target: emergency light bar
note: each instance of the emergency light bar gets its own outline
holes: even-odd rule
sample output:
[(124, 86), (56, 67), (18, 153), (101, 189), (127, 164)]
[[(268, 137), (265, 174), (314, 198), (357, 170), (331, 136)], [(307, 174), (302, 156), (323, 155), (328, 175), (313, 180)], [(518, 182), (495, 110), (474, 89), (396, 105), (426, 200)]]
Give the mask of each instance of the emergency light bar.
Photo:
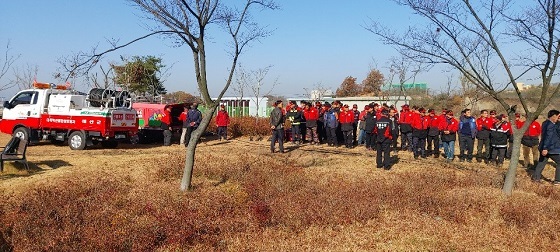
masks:
[(53, 83), (39, 83), (34, 81), (33, 83), (33, 87), (37, 89), (50, 89), (65, 90), (67, 89), (67, 85), (57, 85)]

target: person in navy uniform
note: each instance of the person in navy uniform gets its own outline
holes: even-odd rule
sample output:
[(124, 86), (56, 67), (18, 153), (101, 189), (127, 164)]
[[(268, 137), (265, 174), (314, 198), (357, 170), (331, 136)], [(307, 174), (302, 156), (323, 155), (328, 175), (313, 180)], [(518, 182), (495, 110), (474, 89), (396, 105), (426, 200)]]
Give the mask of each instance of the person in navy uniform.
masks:
[(380, 118), (376, 122), (374, 130), (377, 136), (375, 141), (376, 141), (377, 156), (376, 159), (377, 168), (383, 168), (388, 171), (391, 167), (390, 153), (393, 135), (393, 124), (389, 117), (389, 111), (385, 109), (382, 110)]

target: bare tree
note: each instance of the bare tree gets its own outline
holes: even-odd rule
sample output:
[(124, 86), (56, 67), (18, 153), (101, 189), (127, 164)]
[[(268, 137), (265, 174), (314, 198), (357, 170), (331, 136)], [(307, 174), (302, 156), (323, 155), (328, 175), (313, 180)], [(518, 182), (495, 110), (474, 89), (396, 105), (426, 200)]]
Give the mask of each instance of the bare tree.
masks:
[[(555, 0), (542, 0), (524, 1), (525, 6), (513, 9), (508, 8), (513, 2), (509, 0), (489, 1), (451, 0), (393, 0), (398, 4), (413, 9), (414, 13), (428, 21), (428, 26), (412, 27), (402, 35), (396, 34), (390, 30), (374, 23), (367, 29), (377, 35), (386, 43), (395, 46), (400, 53), (418, 62), (430, 64), (447, 64), (457, 70), (471, 83), (497, 101), (513, 120), (516, 107), (520, 105), (529, 118), (520, 130), (513, 126), (514, 138), (513, 151), (503, 188), (505, 194), (512, 195), (518, 163), (521, 138), (533, 119), (537, 118), (551, 101), (558, 94), (560, 85), (552, 85), (560, 53), (560, 30), (557, 26), (560, 8), (559, 3)], [(535, 72), (543, 87), (537, 107), (534, 111), (530, 111), (525, 98), (516, 85), (519, 79)], [(517, 96), (515, 104), (510, 104), (504, 99), (502, 91), (509, 87), (513, 88)], [(512, 41), (522, 48), (517, 55), (511, 52)]]
[(242, 65), (239, 65), (237, 70), (235, 74), (236, 78), (236, 80), (234, 86), (232, 87), (237, 99), (237, 107), (236, 109), (240, 110), (238, 115), (246, 116), (244, 108), (244, 104), (243, 100), (247, 86), (248, 85), (250, 76), (248, 72), (244, 69)]
[(251, 71), (250, 76), (253, 76), (248, 80), (253, 80), (247, 84), (248, 86), (254, 96), (253, 100), (255, 103), (257, 108), (256, 115), (258, 121), (259, 115), (259, 110), (262, 103), (263, 98), (271, 94), (278, 82), (277, 78), (273, 81), (271, 87), (267, 91), (263, 93), (262, 87), (266, 84), (265, 79), (269, 71), (272, 66), (268, 66), (266, 67)]
[(3, 80), (5, 76), (8, 72), (12, 66), (15, 61), (20, 57), (19, 55), (13, 56), (15, 55), (10, 54), (11, 46), (10, 48), (10, 43), (9, 40), (6, 44), (5, 51), (2, 58), (0, 58), (0, 91), (8, 89), (14, 86), (16, 84), (12, 81), (8, 81), (6, 84)]
[(100, 72), (90, 73), (86, 76), (86, 83), (88, 83), (91, 89), (92, 88), (102, 88), (107, 89), (111, 87), (115, 88), (115, 84), (113, 80), (114, 80), (115, 76), (113, 70), (114, 69), (112, 63), (108, 69), (104, 69), (103, 66), (99, 66), (99, 68)]
[[(391, 57), (388, 62), (389, 68), (389, 77), (387, 78), (388, 82), (385, 83), (389, 85), (387, 89), (389, 94), (397, 96), (396, 102), (400, 102), (401, 98), (405, 98), (408, 94), (404, 84), (408, 82), (414, 83), (418, 74), (428, 70), (427, 66), (418, 62), (411, 60), (403, 55), (400, 57)], [(395, 77), (398, 79), (398, 87), (395, 88), (393, 84)]]
[[(250, 10), (254, 7), (260, 7), (266, 9), (277, 9), (276, 4), (271, 0), (247, 0), (239, 9), (234, 6), (227, 6), (224, 1), (214, 0), (132, 0), (147, 16), (173, 32), (172, 35), (190, 48), (193, 58), (198, 87), (203, 100), (207, 107), (202, 121), (198, 129), (193, 132), (190, 142), (196, 143), (206, 129), (221, 99), (231, 84), (239, 57), (248, 44), (269, 35), (268, 31), (251, 22)], [(208, 26), (217, 23), (221, 23), (231, 38), (231, 52), (232, 60), (229, 75), (223, 87), (216, 100), (212, 100), (208, 89), (206, 47), (206, 34)], [(180, 188), (184, 190), (190, 188), (195, 158), (196, 144), (192, 144), (187, 147), (186, 161)]]
[(11, 82), (21, 90), (25, 89), (29, 89), (33, 87), (33, 83), (36, 79), (39, 69), (37, 65), (33, 65), (27, 64), (22, 68), (14, 68), (13, 72), (14, 76), (14, 78)]

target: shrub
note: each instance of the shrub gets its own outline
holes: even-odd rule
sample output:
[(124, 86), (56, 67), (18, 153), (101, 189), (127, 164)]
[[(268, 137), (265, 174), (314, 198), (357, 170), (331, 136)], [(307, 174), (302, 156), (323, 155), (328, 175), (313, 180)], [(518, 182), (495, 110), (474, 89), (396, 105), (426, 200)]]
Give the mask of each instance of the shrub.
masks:
[[(232, 137), (249, 136), (264, 136), (270, 134), (269, 118), (242, 117), (230, 117), (230, 124), (228, 127), (228, 136)], [(207, 131), (213, 132), (217, 132), (217, 127), (215, 123), (215, 118), (213, 118), (208, 127)]]

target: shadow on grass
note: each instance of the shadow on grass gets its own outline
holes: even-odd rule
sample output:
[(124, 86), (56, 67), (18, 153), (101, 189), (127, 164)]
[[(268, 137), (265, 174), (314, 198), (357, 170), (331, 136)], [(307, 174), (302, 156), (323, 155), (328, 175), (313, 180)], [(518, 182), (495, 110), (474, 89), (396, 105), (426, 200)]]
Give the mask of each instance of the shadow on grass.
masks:
[(39, 166), (44, 165), (49, 168), (54, 169), (65, 166), (72, 166), (71, 164), (63, 160), (44, 160), (46, 161), (34, 162), (28, 162), (29, 170), (26, 169), (24, 164), (18, 161), (12, 162), (5, 162), (4, 171), (0, 175), (0, 180), (6, 180), (19, 177), (26, 177), (46, 172), (46, 170)]

